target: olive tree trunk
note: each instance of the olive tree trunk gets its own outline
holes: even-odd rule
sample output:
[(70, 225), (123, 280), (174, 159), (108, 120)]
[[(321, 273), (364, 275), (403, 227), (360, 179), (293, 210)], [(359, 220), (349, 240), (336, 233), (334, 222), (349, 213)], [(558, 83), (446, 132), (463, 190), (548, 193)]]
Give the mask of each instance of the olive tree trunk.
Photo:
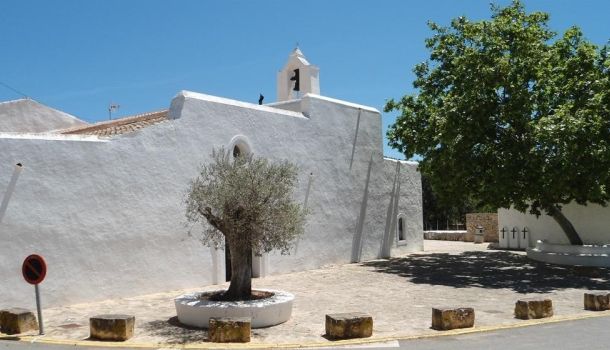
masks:
[(562, 212), (560, 208), (555, 205), (550, 205), (548, 210), (548, 214), (557, 222), (564, 232), (564, 233), (572, 245), (583, 245), (583, 242), (578, 233), (572, 224), (566, 216)]
[(236, 244), (229, 241), (229, 248), (231, 252), (231, 277), (229, 289), (223, 294), (223, 299), (228, 300), (248, 300), (251, 298), (252, 254), (252, 250), (249, 244)]

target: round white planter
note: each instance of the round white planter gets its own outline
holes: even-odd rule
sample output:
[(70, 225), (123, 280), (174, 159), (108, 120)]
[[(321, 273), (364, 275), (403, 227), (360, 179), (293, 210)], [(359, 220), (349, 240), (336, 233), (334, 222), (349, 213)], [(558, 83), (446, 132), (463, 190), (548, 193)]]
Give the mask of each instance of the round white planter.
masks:
[(539, 240), (534, 248), (527, 249), (527, 256), (531, 259), (554, 264), (567, 265), (593, 266), (600, 267), (610, 267), (610, 245), (585, 245), (581, 246), (561, 244), (554, 244)]
[(211, 292), (201, 292), (182, 295), (174, 299), (178, 320), (183, 324), (195, 327), (204, 328), (208, 328), (209, 318), (236, 317), (251, 317), (251, 328), (261, 328), (276, 325), (287, 321), (291, 317), (294, 295), (283, 291), (259, 289), (257, 290), (275, 293), (272, 297), (258, 300), (238, 301), (218, 301), (200, 300), (201, 293), (202, 294)]

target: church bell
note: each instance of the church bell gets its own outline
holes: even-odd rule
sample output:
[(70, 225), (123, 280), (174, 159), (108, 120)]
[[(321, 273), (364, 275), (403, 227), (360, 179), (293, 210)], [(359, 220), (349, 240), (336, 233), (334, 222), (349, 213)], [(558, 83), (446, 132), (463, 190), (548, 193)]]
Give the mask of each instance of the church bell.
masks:
[(296, 91), (300, 91), (300, 83), (299, 85), (300, 80), (299, 73), (299, 69), (294, 69), (294, 75), (290, 80), (295, 82), (293, 90)]

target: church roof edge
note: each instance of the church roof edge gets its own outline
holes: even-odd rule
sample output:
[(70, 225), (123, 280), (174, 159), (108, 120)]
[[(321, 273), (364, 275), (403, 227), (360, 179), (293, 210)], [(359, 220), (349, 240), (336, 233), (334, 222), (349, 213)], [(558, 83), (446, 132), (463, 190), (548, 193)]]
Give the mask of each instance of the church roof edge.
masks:
[(277, 114), (281, 114), (293, 117), (306, 118), (303, 113), (291, 111), (273, 107), (273, 105), (260, 105), (248, 102), (206, 94), (184, 90), (183, 90), (174, 98), (181, 98), (179, 97), (189, 98), (224, 104), (231, 105), (239, 107), (259, 110), (267, 112), (272, 112)]
[(310, 93), (303, 95), (303, 99), (307, 97), (326, 101), (350, 107), (357, 109), (361, 109), (367, 111), (380, 114), (380, 111), (376, 108), (351, 102), (334, 98), (329, 97)]

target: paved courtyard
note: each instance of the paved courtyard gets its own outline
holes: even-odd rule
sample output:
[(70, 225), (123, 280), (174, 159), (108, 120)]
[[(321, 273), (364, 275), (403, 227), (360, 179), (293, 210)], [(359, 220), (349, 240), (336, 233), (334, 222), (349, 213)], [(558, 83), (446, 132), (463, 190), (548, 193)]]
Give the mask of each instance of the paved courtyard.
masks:
[[(326, 313), (360, 311), (372, 314), (374, 321), (374, 337), (406, 336), (437, 333), (430, 328), (431, 308), (435, 306), (470, 306), (475, 308), (477, 327), (506, 325), (524, 322), (513, 318), (514, 303), (518, 298), (544, 295), (552, 298), (557, 317), (591, 313), (583, 310), (583, 291), (609, 289), (610, 270), (601, 268), (584, 268), (553, 266), (527, 260), (523, 252), (512, 252), (488, 249), (488, 244), (477, 245), (463, 242), (425, 241), (425, 251), (397, 258), (322, 268), (316, 270), (268, 277), (254, 280), (254, 287), (286, 290), (296, 295), (292, 319), (279, 326), (253, 330), (252, 343), (285, 343), (324, 342), (324, 317)], [(183, 290), (166, 292), (129, 298), (44, 309), (46, 337), (82, 340), (88, 338), (88, 317), (102, 313), (127, 313), (136, 315), (136, 336), (127, 342), (134, 343), (154, 343), (175, 344), (204, 342), (208, 336), (206, 331), (186, 328), (177, 325), (172, 297), (195, 290)], [(220, 286), (209, 286), (203, 290), (216, 289)]]

